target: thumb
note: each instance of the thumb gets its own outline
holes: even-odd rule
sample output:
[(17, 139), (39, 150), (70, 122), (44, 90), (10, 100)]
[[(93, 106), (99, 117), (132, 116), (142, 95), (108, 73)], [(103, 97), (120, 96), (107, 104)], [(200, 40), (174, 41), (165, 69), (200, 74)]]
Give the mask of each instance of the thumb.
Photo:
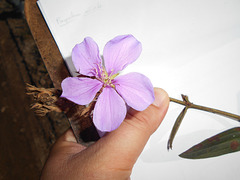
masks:
[[(123, 169), (132, 169), (132, 168), (147, 142), (149, 138), (152, 134), (159, 126), (163, 119), (167, 111), (169, 104), (169, 98), (167, 93), (163, 90), (159, 88), (154, 88), (155, 96), (155, 100), (153, 104), (149, 106), (146, 110), (140, 112), (132, 109), (129, 111), (126, 118), (120, 126), (119, 128), (103, 137), (92, 146), (93, 149), (97, 148), (98, 154), (97, 152), (98, 157), (102, 157), (101, 160), (105, 162), (109, 162), (111, 166), (110, 168)], [(108, 156), (104, 156), (104, 154), (108, 154)]]

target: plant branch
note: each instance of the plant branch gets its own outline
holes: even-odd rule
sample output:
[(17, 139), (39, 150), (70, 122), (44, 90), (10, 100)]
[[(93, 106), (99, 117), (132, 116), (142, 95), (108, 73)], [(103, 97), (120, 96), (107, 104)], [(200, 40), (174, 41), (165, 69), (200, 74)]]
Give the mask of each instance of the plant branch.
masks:
[(216, 109), (203, 106), (194, 104), (189, 101), (187, 97), (188, 96), (182, 95), (183, 99), (181, 102), (181, 100), (175, 99), (170, 97), (170, 101), (173, 102), (186, 106), (186, 107), (200, 110), (213, 113), (220, 115), (236, 120), (240, 122), (240, 116), (235, 114), (230, 113)]
[(172, 144), (176, 134), (185, 115), (187, 111), (187, 110), (191, 108), (200, 110), (213, 113), (227, 117), (238, 121), (239, 123), (240, 121), (240, 116), (238, 115), (237, 115), (223, 111), (207, 107), (194, 104), (189, 101), (188, 96), (184, 95), (182, 95), (182, 100), (175, 99), (170, 97), (170, 101), (176, 103), (180, 104), (185, 106), (185, 107), (176, 120), (171, 132), (168, 142), (167, 149), (172, 149)]

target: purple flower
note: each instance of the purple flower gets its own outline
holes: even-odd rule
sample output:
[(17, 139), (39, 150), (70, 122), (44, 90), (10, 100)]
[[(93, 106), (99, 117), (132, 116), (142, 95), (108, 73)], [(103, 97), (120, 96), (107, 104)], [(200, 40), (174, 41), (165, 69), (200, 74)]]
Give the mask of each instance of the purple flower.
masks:
[(99, 53), (99, 49), (95, 41), (89, 37), (85, 38), (83, 42), (74, 46), (72, 53), (72, 60), (76, 69), (81, 75), (85, 75), (87, 77), (69, 77), (63, 80), (62, 87), (63, 92), (61, 96), (66, 98), (75, 103), (81, 105), (86, 105), (93, 101), (98, 91), (101, 92), (98, 98), (93, 111), (93, 122), (97, 129), (103, 132), (108, 132), (116, 129), (121, 124), (125, 117), (127, 112), (127, 105), (136, 110), (141, 111), (147, 108), (154, 100), (154, 96), (153, 87), (150, 80), (142, 74), (133, 72), (118, 77), (119, 72), (138, 58), (142, 49), (141, 43), (135, 39), (132, 35), (122, 35), (116, 37), (108, 42), (104, 47), (103, 56), (104, 60), (101, 60)]

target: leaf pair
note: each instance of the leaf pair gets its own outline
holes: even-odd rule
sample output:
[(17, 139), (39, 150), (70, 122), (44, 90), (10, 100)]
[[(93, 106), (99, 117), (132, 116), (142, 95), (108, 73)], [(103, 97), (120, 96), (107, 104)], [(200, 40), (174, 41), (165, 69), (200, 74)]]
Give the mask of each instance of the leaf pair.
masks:
[[(240, 127), (235, 127), (209, 138), (198, 144), (194, 146), (188, 150), (179, 155), (179, 156), (183, 158), (196, 159), (214, 157), (238, 151), (240, 151)], [(194, 104), (189, 101), (188, 96), (182, 95), (182, 97), (183, 101), (178, 100), (170, 97), (170, 101), (180, 104), (185, 106), (185, 107), (179, 115), (172, 129), (168, 142), (167, 149), (172, 149), (172, 144), (175, 136), (186, 113), (189, 108), (192, 108), (209, 112), (218, 114), (235, 120), (240, 121), (240, 116), (226, 112), (215, 109), (197, 105)]]

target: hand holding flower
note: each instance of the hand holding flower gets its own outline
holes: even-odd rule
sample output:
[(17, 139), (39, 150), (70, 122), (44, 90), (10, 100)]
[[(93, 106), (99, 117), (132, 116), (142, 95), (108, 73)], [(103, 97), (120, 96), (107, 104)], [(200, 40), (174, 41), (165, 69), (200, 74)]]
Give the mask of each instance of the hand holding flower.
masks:
[(88, 147), (87, 148), (77, 143), (75, 138), (71, 130), (69, 130), (57, 141), (52, 150), (43, 170), (41, 179), (45, 180), (50, 179), (72, 179), (70, 180), (79, 179), (115, 179), (113, 180), (122, 179), (129, 179), (133, 166), (152, 133), (156, 130), (162, 121), (167, 111), (169, 104), (169, 97), (165, 91), (157, 88), (158, 89), (154, 89), (155, 95), (155, 101), (146, 109), (140, 112), (130, 108), (124, 121), (117, 129), (107, 134), (95, 143)]

